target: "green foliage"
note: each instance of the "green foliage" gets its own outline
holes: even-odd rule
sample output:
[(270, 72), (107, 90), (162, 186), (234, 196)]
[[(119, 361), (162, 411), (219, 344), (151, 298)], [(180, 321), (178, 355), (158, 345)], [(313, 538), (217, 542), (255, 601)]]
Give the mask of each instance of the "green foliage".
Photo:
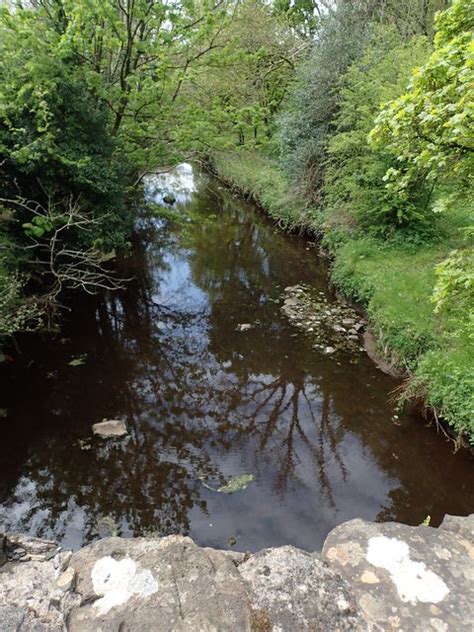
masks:
[(457, 344), (448, 349), (434, 349), (425, 354), (421, 359), (411, 383), (408, 389), (407, 396), (416, 397), (424, 396), (424, 402), (427, 407), (437, 412), (439, 416), (445, 419), (456, 432), (469, 438), (474, 446), (474, 345), (472, 339), (461, 338)]
[(34, 296), (25, 297), (24, 290), (27, 278), (18, 272), (18, 263), (26, 258), (24, 253), (18, 251), (14, 243), (9, 237), (5, 229), (1, 224), (6, 220), (0, 218), (0, 345), (9, 337), (19, 331), (29, 331), (36, 330), (44, 324), (44, 311), (40, 301)]
[(382, 147), (378, 148), (371, 147), (368, 137), (381, 103), (394, 98), (403, 92), (409, 80), (412, 67), (425, 61), (429, 53), (429, 45), (424, 37), (418, 36), (405, 41), (394, 27), (373, 26), (364, 54), (350, 66), (340, 80), (339, 95), (340, 101), (339, 110), (335, 119), (335, 132), (328, 144), (328, 161), (324, 186), (326, 213), (330, 224), (344, 221), (350, 225), (355, 223), (363, 229), (385, 236), (393, 235), (395, 229), (407, 228), (411, 229), (411, 239), (419, 240), (420, 232), (429, 230), (426, 216), (419, 208), (404, 197), (396, 200), (388, 194), (383, 185), (383, 177), (387, 170), (396, 166), (396, 159)]
[(256, 0), (245, 0), (235, 5), (233, 19), (223, 27), (221, 47), (210, 53), (208, 69), (193, 77), (192, 108), (188, 113), (186, 123), (180, 133), (197, 136), (207, 151), (261, 148), (267, 145), (275, 126), (275, 117), (294, 77), (295, 67), (305, 47), (288, 23), (286, 12), (272, 9), (270, 4)]
[(35, 12), (18, 9), (13, 15), (4, 10), (0, 15), (0, 79), (2, 83), (0, 98), (0, 158), (3, 163), (3, 186), (10, 191), (14, 188), (11, 183), (13, 177), (25, 196), (38, 197), (45, 190), (58, 196), (81, 193), (92, 204), (96, 204), (117, 187), (117, 176), (112, 159), (114, 144), (107, 134), (108, 109), (105, 102), (84, 88), (86, 79), (83, 67), (78, 64), (71, 52), (63, 50), (58, 33), (46, 25)]
[[(432, 300), (435, 305), (435, 312), (445, 311), (458, 312), (461, 317), (469, 320), (472, 327), (472, 334), (474, 338), (474, 249), (472, 243), (468, 247), (452, 251), (449, 256), (436, 267), (436, 275), (437, 279), (433, 294)], [(472, 235), (474, 231), (471, 226), (468, 232)]]
[(254, 152), (246, 151), (239, 153), (215, 153), (213, 162), (216, 170), (221, 177), (236, 190), (254, 199), (278, 224), (282, 228), (289, 230), (305, 230), (311, 232), (317, 229), (312, 221), (309, 213), (301, 199), (291, 190), (285, 173), (277, 166), (273, 160)]
[(420, 69), (414, 72), (409, 90), (384, 108), (380, 114), (371, 135), (373, 145), (391, 153), (398, 164), (389, 168), (385, 175), (385, 188), (392, 200), (405, 200), (409, 203), (416, 199), (416, 193), (426, 180), (431, 186), (444, 180), (457, 181), (459, 186), (472, 189), (472, 177), (474, 142), (474, 85), (472, 79), (474, 54), (472, 32), (474, 25), (474, 0), (455, 0), (450, 9), (438, 15), (435, 49), (427, 63)]
[(401, 365), (409, 368), (413, 376), (403, 399), (422, 399), (426, 406), (445, 418), (454, 429), (474, 437), (473, 415), (474, 367), (474, 301), (472, 281), (472, 248), (466, 248), (464, 234), (472, 219), (472, 201), (459, 199), (450, 209), (450, 215), (439, 217), (439, 241), (421, 247), (353, 236), (336, 246), (333, 279), (346, 294), (364, 302), (379, 341), (380, 350), (390, 354)]
[(319, 22), (320, 11), (317, 0), (274, 0), (273, 4), (276, 15), (284, 15), (289, 24), (303, 37), (307, 37), (314, 36)]
[[(15, 221), (7, 225), (8, 238), (22, 247), (31, 247), (31, 259), (21, 271), (19, 260), (10, 280), (9, 304), (2, 307), (7, 314), (22, 290), (21, 278), (27, 279), (34, 268), (36, 279), (50, 299), (52, 247), (74, 255), (75, 261), (62, 262), (77, 271), (79, 257), (83, 271), (90, 270), (88, 259), (103, 263), (105, 254), (115, 247), (125, 247), (133, 222), (133, 207), (128, 196), (144, 171), (159, 164), (177, 162), (186, 153), (203, 147), (211, 134), (210, 112), (196, 107), (195, 72), (227, 51), (225, 31), (232, 18), (233, 1), (167, 3), (144, 0), (93, 0), (70, 2), (46, 1), (2, 6), (0, 10), (0, 184), (2, 202), (15, 210)], [(86, 287), (77, 277), (62, 274), (61, 281), (55, 271), (56, 287)], [(258, 117), (260, 111), (247, 100), (245, 113), (237, 112), (237, 123)]]
[(338, 111), (340, 97), (338, 91), (339, 82), (349, 65), (362, 53), (367, 32), (366, 25), (357, 9), (347, 6), (343, 6), (335, 12), (331, 12), (321, 20), (320, 27), (307, 61), (300, 67), (295, 85), (280, 120), (281, 149), (281, 160), (291, 179), (296, 181), (305, 195), (309, 195), (314, 202), (319, 201), (326, 157), (327, 144), (335, 127), (335, 117)]
[(43, 314), (36, 301), (24, 299), (23, 295), (24, 281), (18, 274), (9, 274), (2, 270), (0, 272), (0, 344), (7, 338), (20, 331), (29, 331), (37, 329), (42, 322), (42, 318)]

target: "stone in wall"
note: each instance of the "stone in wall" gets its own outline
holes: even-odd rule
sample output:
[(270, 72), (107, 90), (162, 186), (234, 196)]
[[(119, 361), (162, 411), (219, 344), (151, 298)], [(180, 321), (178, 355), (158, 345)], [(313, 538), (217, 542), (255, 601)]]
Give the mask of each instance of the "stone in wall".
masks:
[(395, 523), (377, 524), (354, 520), (339, 526), (328, 535), (321, 556), (288, 546), (263, 550), (253, 555), (198, 547), (190, 538), (178, 536), (133, 539), (109, 538), (94, 543), (74, 553), (60, 551), (53, 542), (9, 534), (0, 535), (0, 632), (279, 632), (372, 632), (397, 630), (407, 632), (455, 632), (472, 629), (474, 618), (474, 515), (468, 518), (447, 517), (440, 528), (410, 527)]
[(403, 630), (409, 632), (472, 632), (474, 617), (474, 542), (467, 538), (466, 520), (473, 521), (473, 516), (466, 518), (447, 519), (447, 525), (452, 524), (457, 532), (445, 528), (437, 529), (423, 526), (412, 527), (396, 523), (370, 523), (357, 519), (340, 525), (329, 534), (323, 548), (323, 558), (347, 580), (358, 605), (369, 621), (377, 622), (385, 630)]

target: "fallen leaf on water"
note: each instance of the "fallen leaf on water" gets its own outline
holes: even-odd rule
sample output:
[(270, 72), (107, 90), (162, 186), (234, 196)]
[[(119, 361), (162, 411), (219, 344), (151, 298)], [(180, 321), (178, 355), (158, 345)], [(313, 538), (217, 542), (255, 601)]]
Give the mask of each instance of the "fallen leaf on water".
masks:
[(231, 478), (226, 485), (220, 487), (215, 491), (222, 493), (230, 493), (241, 490), (246, 489), (249, 484), (254, 480), (254, 474), (242, 474), (244, 475), (236, 476)]
[(202, 478), (200, 479), (204, 487), (212, 491), (220, 493), (231, 493), (237, 491), (246, 489), (249, 484), (254, 480), (254, 474), (244, 474), (236, 476), (230, 478), (228, 482), (224, 485), (216, 489), (208, 485)]
[(86, 355), (84, 353), (84, 355), (73, 358), (68, 364), (73, 367), (77, 367), (85, 364), (86, 359)]

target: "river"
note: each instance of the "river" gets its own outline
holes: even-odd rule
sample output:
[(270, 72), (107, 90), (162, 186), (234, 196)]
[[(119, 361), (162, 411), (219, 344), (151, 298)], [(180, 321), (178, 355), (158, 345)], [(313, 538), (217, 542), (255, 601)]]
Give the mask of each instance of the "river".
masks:
[[(336, 301), (328, 285), (326, 266), (306, 240), (283, 234), (252, 205), (236, 198), (211, 176), (185, 164), (173, 173), (147, 179), (147, 201), (161, 203), (163, 191), (172, 191), (178, 202), (168, 209), (169, 219), (158, 218), (146, 205), (138, 221), (131, 253), (123, 263), (123, 274), (134, 278), (122, 292), (79, 300), (65, 317), (61, 333), (23, 338), (14, 364), (1, 369), (0, 420), (0, 527), (58, 540), (72, 549), (107, 534), (144, 535), (190, 534), (200, 545), (251, 551), (289, 543), (307, 550), (317, 550), (332, 527), (353, 517), (418, 524), (429, 514), (436, 526), (445, 513), (466, 514), (471, 511), (472, 460), (467, 453), (458, 452), (414, 413), (397, 412), (389, 396), (400, 382), (379, 371), (362, 351), (340, 351), (329, 355), (315, 348), (307, 334), (288, 320), (281, 308), (285, 287), (306, 284), (331, 304)], [(125, 420), (130, 434), (126, 439), (106, 441), (92, 437), (91, 424), (106, 418)], [(243, 488), (226, 494), (232, 481)]]

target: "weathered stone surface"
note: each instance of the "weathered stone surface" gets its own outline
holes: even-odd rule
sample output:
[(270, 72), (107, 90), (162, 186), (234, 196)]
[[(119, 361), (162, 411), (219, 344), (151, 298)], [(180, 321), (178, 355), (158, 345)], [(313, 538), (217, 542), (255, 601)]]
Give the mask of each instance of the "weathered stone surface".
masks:
[(121, 437), (127, 435), (127, 430), (126, 426), (124, 422), (120, 420), (106, 420), (92, 425), (93, 434), (103, 437)]
[(26, 608), (23, 608), (12, 605), (0, 605), (0, 623), (2, 632), (61, 632), (66, 628), (60, 627), (56, 627), (52, 624), (37, 618), (34, 613)]
[(32, 561), (23, 563), (7, 563), (0, 570), (0, 629), (4, 632), (57, 632), (64, 629), (64, 621), (59, 607), (60, 599), (62, 594), (56, 586), (56, 572), (53, 561)]
[(474, 514), (467, 516), (454, 516), (446, 514), (439, 528), (443, 530), (451, 531), (460, 535), (470, 542), (474, 544)]
[(386, 630), (402, 630), (412, 632), (428, 632), (471, 631), (474, 618), (474, 544), (458, 533), (426, 527), (411, 527), (395, 523), (374, 524), (358, 520), (353, 520), (334, 529), (327, 538), (323, 550), (323, 556), (334, 570), (338, 570), (348, 582), (360, 608), (368, 619), (379, 624)]
[(6, 535), (2, 533), (0, 533), (0, 566), (6, 562), (7, 560), (7, 555), (6, 550), (7, 544), (6, 539)]
[(283, 632), (325, 630), (333, 632), (339, 631), (358, 630), (365, 632), (378, 629), (370, 624), (364, 619), (351, 594), (348, 585), (338, 574), (328, 568), (326, 564), (315, 554), (310, 554), (290, 546), (285, 546), (277, 548), (264, 550), (252, 556), (245, 562), (239, 565), (239, 570), (247, 585), (249, 594), (254, 610), (262, 620), (265, 629)]
[(24, 562), (29, 561), (40, 561), (52, 559), (60, 550), (60, 547), (53, 541), (37, 538), (15, 533), (7, 533), (0, 537), (1, 541), (3, 537), (3, 549), (5, 560), (15, 560)]
[(11, 534), (0, 536), (0, 542), (6, 561), (0, 568), (0, 632), (242, 632), (343, 632), (347, 631), (372, 632), (396, 630), (407, 632), (455, 632), (472, 629), (474, 596), (474, 549), (472, 537), (474, 517), (462, 518), (447, 516), (441, 528), (409, 527), (394, 523), (374, 524), (355, 519), (338, 527), (328, 536), (321, 556), (286, 546), (250, 554), (201, 548), (185, 537), (121, 539), (107, 537), (75, 553), (62, 552), (53, 542)]
[(75, 578), (75, 572), (73, 568), (69, 567), (63, 572), (61, 574), (58, 578), (57, 583), (58, 588), (63, 591), (66, 592), (72, 588), (74, 584)]
[(218, 551), (199, 548), (188, 538), (171, 536), (163, 539), (132, 539), (108, 538), (89, 546), (74, 554), (70, 563), (76, 572), (76, 591), (80, 596), (81, 605), (72, 609), (68, 618), (68, 629), (72, 632), (115, 632), (119, 630), (138, 632), (165, 631), (188, 632), (219, 630), (251, 631), (251, 608), (243, 582), (235, 565), (229, 557)]

